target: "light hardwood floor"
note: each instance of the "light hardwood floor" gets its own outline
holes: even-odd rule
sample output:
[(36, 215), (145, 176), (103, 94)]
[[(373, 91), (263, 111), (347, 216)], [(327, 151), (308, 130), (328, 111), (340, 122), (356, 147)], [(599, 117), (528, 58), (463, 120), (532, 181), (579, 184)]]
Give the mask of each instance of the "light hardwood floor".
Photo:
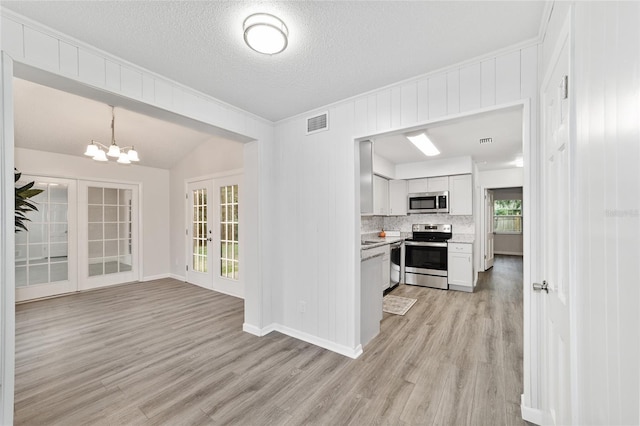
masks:
[(355, 361), (275, 332), (261, 338), (242, 332), (243, 301), (169, 279), (104, 289), (16, 306), (16, 362), (15, 423), (19, 425), (73, 425), (88, 424), (143, 425), (237, 424), (241, 425), (286, 424), (502, 425), (524, 424), (520, 417), (519, 403), (522, 386), (522, 258), (500, 256), (491, 271), (480, 275), (479, 286), (473, 294), (400, 285), (392, 294), (419, 299), (404, 317), (384, 313), (381, 332)]

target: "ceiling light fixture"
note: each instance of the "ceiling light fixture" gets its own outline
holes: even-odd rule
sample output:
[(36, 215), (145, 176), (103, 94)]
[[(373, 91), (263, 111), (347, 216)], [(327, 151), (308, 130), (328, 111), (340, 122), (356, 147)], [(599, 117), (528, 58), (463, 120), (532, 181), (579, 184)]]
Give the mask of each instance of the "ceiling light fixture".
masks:
[(109, 147), (99, 142), (92, 140), (90, 144), (87, 145), (84, 155), (92, 157), (93, 160), (101, 162), (108, 162), (108, 157), (117, 158), (117, 162), (121, 164), (129, 164), (140, 161), (137, 151), (131, 146), (121, 148), (116, 144), (115, 137), (115, 115), (114, 108), (112, 105), (111, 138), (111, 143)]
[(413, 136), (406, 136), (408, 140), (414, 144), (424, 155), (429, 156), (435, 156), (440, 154), (440, 152), (435, 146), (425, 133), (421, 133)]
[(288, 30), (284, 22), (275, 16), (264, 13), (257, 13), (246, 18), (243, 24), (244, 36), (244, 40), (249, 47), (257, 52), (264, 54), (271, 55), (277, 54), (285, 50), (288, 44)]

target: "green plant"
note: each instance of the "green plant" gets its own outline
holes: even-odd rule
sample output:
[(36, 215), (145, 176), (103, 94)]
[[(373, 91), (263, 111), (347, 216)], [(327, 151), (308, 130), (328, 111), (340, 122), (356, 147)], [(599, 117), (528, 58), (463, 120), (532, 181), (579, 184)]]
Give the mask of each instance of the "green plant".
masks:
[[(28, 200), (44, 191), (40, 189), (33, 189), (34, 181), (22, 186), (15, 186), (15, 232), (18, 232), (22, 230), (27, 231), (27, 228), (24, 222), (31, 220), (25, 214), (31, 211), (38, 211), (36, 205), (32, 202)], [(14, 184), (17, 184), (21, 177), (21, 173), (14, 169)]]

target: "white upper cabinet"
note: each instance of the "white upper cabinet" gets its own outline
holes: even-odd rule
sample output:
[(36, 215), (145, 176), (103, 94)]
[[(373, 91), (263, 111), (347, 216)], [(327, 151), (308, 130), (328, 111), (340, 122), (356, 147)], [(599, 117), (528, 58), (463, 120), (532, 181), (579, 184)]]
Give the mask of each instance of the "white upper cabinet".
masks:
[(398, 216), (402, 216), (407, 215), (407, 191), (408, 185), (406, 180), (389, 180), (389, 215)]
[(443, 191), (449, 191), (449, 180), (447, 176), (443, 176), (441, 177), (436, 177), (417, 179), (412, 179), (408, 181), (408, 193), (438, 192)]
[(472, 174), (466, 174), (464, 175), (448, 176), (450, 193), (449, 195), (450, 215), (473, 215), (473, 204), (472, 202), (473, 198), (472, 194), (473, 190), (472, 183)]
[(388, 215), (389, 211), (389, 181), (386, 179), (376, 175), (374, 175), (373, 182), (373, 189), (374, 197), (373, 201), (374, 211), (374, 215)]

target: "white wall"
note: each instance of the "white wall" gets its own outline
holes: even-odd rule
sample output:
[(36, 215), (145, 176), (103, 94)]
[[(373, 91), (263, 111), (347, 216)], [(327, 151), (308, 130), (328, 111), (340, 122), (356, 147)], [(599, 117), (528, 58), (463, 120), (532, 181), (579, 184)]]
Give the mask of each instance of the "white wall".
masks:
[[(282, 324), (288, 333), (299, 332), (319, 344), (332, 345), (343, 353), (357, 353), (359, 341), (357, 320), (359, 316), (359, 251), (360, 223), (359, 204), (359, 191), (353, 141), (355, 137), (365, 139), (375, 135), (438, 120), (506, 105), (536, 96), (537, 70), (537, 46), (509, 51), (491, 57), (406, 81), (322, 108), (316, 112), (329, 110), (332, 130), (309, 136), (304, 135), (305, 118), (317, 111), (312, 111), (277, 123), (276, 130), (274, 164), (277, 168), (274, 187), (279, 189), (276, 201), (279, 232), (276, 236), (280, 250), (274, 250), (273, 266), (279, 273), (274, 290), (274, 322)], [(417, 165), (418, 172), (407, 172), (403, 175), (396, 168), (396, 178), (425, 177), (424, 165)], [(464, 159), (461, 173), (472, 173), (473, 167), (470, 159)], [(306, 313), (299, 312), (299, 301), (306, 301)], [(440, 90), (428, 91), (435, 85), (441, 85)], [(435, 174), (450, 175), (449, 169)]]
[(136, 165), (124, 166), (111, 162), (103, 164), (99, 164), (87, 157), (79, 157), (19, 148), (15, 148), (15, 164), (21, 173), (75, 179), (87, 179), (117, 181), (142, 184), (142, 194), (140, 202), (142, 217), (142, 238), (140, 245), (143, 255), (141, 280), (168, 276), (169, 272), (169, 204), (169, 170), (159, 169)]
[(524, 172), (523, 168), (512, 168), (510, 169), (506, 169), (482, 171), (479, 172), (478, 177), (479, 183), (481, 187), (489, 189), (494, 188), (522, 187), (524, 183)]
[(640, 378), (640, 166), (640, 37), (640, 2), (575, 2), (575, 81), (576, 137), (575, 185), (571, 190), (575, 205), (573, 222), (575, 277), (571, 282), (576, 311), (573, 331), (577, 340), (574, 354), (577, 359), (576, 371), (578, 380), (576, 424), (639, 424)]
[(170, 171), (170, 236), (171, 240), (170, 251), (171, 273), (173, 277), (184, 279), (186, 262), (185, 255), (185, 229), (186, 225), (185, 212), (185, 183), (187, 179), (207, 177), (229, 171), (241, 169), (243, 165), (243, 153), (244, 147), (243, 143), (220, 139), (205, 141), (175, 165)]

